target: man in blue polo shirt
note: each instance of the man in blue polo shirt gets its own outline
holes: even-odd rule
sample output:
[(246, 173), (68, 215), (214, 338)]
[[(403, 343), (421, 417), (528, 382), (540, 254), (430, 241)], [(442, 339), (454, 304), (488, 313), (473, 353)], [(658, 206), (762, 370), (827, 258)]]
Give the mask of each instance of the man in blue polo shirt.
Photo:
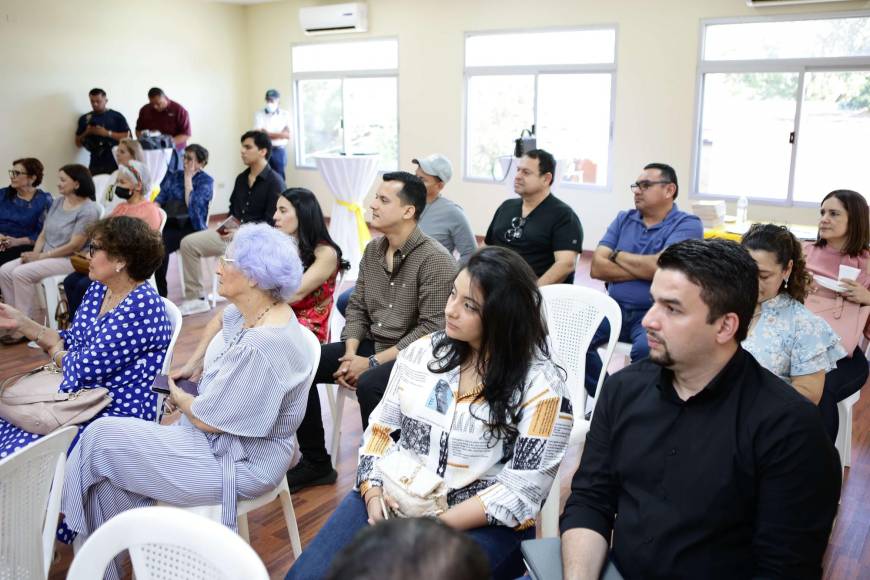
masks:
[[(649, 163), (631, 187), (634, 196), (635, 210), (621, 211), (608, 228), (593, 256), (590, 276), (606, 282), (609, 296), (618, 303), (622, 312), (622, 327), (619, 332), (619, 341), (632, 342), (631, 357), (632, 363), (649, 355), (646, 332), (640, 323), (652, 304), (650, 294), (651, 281), (656, 271), (659, 254), (670, 245), (686, 239), (702, 239), (704, 227), (697, 216), (680, 211), (674, 202), (678, 195), (678, 185), (675, 170), (667, 164)], [(588, 393), (593, 396), (602, 364), (596, 349), (608, 341), (610, 330), (606, 321), (598, 329), (587, 352), (585, 385)]]
[(129, 137), (130, 129), (126, 120), (122, 114), (107, 107), (108, 100), (105, 91), (99, 88), (93, 88), (89, 93), (89, 100), (93, 111), (83, 115), (79, 118), (75, 136), (76, 146), (83, 147), (90, 152), (89, 169), (92, 175), (113, 173), (118, 167), (112, 152), (113, 147), (117, 145), (121, 139)]

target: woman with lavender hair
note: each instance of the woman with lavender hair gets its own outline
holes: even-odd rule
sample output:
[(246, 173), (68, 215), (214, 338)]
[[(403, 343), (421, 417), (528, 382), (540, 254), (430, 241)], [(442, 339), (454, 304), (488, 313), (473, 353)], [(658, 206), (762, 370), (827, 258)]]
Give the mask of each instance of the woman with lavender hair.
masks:
[[(265, 224), (246, 224), (239, 229), (219, 264), (220, 293), (230, 301), (222, 320), (223, 350), (203, 371), (197, 396), (184, 392), (170, 379), (169, 405), (180, 410), (183, 417), (173, 426), (144, 421), (104, 419), (92, 423), (69, 458), (61, 505), (67, 527), (86, 537), (107, 520), (125, 510), (151, 505), (157, 501), (183, 507), (222, 504), (223, 524), (235, 529), (237, 498), (255, 498), (276, 487), (292, 464), (297, 445), (295, 434), (305, 412), (308, 392), (307, 378), (314, 364), (305, 348), (306, 340), (288, 301), (300, 285), (302, 267), (293, 239)], [(200, 345), (192, 356), (193, 362), (173, 374), (173, 378), (197, 378), (185, 371), (202, 363), (206, 346)], [(118, 557), (105, 573), (107, 578), (119, 578), (122, 563)]]

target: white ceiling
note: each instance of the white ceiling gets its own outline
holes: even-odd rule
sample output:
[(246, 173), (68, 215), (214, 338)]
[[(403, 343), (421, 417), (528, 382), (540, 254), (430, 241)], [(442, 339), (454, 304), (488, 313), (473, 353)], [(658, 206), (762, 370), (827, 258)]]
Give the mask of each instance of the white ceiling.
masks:
[(226, 3), (242, 5), (252, 5), (264, 3), (268, 3), (275, 2), (281, 0), (205, 0), (205, 1), (222, 3)]

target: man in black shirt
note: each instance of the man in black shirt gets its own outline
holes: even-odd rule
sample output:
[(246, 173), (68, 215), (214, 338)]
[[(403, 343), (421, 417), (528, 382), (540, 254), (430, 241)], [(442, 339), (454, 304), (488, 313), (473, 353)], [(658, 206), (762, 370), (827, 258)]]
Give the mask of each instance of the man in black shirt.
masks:
[[(272, 145), (268, 135), (261, 131), (248, 131), (241, 136), (241, 160), (248, 168), (237, 176), (229, 201), (229, 215), (242, 224), (249, 222), (267, 222), (272, 225), (278, 197), (284, 188), (284, 181), (268, 164)], [(210, 309), (208, 301), (204, 299), (201, 273), (200, 258), (219, 256), (223, 254), (236, 228), (230, 227), (220, 227), (215, 230), (209, 229), (191, 234), (182, 239), (179, 254), (182, 261), (184, 294), (185, 299), (180, 308), (182, 315), (204, 312)]]
[(573, 283), (575, 267), (578, 255), (582, 250), (583, 231), (579, 220), (572, 208), (554, 196), (550, 191), (556, 168), (554, 157), (545, 150), (537, 149), (526, 152), (518, 161), (514, 189), (521, 199), (507, 200), (498, 208), (488, 229), (485, 239), (486, 245), (496, 245), (509, 248), (520, 254), (532, 268), (538, 278), (538, 286), (559, 283)]
[(609, 377), (601, 394), (561, 523), (564, 578), (598, 578), (610, 548), (611, 560), (626, 578), (738, 578), (761, 577), (820, 578), (822, 560), (838, 504), (841, 476), (838, 457), (825, 432), (817, 408), (790, 386), (759, 365), (739, 344), (746, 336), (758, 295), (757, 269), (748, 253), (733, 242), (689, 240), (672, 245), (661, 254), (651, 288), (653, 304), (643, 321), (651, 356)]

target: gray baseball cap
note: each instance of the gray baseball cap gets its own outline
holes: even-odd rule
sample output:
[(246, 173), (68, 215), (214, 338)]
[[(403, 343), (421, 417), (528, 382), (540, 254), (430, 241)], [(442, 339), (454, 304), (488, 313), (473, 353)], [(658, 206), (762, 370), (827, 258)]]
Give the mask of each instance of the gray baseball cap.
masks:
[(417, 164), (425, 173), (439, 178), (442, 182), (447, 183), (452, 177), (453, 171), (451, 162), (443, 155), (439, 154), (432, 154), (422, 159), (413, 159), (412, 163)]

